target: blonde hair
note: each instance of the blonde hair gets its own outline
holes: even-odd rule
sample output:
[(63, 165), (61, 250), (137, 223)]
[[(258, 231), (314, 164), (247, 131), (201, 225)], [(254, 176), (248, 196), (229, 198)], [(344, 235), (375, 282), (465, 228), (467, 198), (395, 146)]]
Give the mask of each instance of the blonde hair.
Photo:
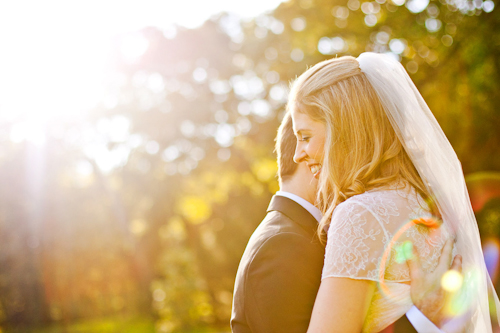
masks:
[(317, 232), (322, 235), (325, 226), (329, 225), (333, 211), (338, 204), (353, 196), (373, 189), (386, 187), (390, 184), (403, 180), (409, 183), (426, 201), (434, 212), (434, 207), (431, 196), (394, 131), (376, 93), (364, 74), (360, 70), (358, 61), (354, 57), (347, 56), (320, 62), (306, 71), (293, 83), (287, 107), (288, 111), (304, 113), (314, 120), (325, 124), (326, 128), (325, 152), (320, 175), (317, 203), (324, 215)]

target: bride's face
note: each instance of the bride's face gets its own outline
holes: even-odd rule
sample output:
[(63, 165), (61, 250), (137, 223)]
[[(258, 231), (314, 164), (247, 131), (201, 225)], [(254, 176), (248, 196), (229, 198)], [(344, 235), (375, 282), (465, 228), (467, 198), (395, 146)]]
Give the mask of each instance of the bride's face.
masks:
[(305, 114), (296, 111), (292, 112), (293, 129), (297, 139), (297, 144), (294, 157), (294, 162), (299, 163), (304, 162), (316, 179), (318, 178), (321, 170), (324, 154), (324, 150), (326, 134), (326, 129), (325, 125), (319, 122), (315, 121)]

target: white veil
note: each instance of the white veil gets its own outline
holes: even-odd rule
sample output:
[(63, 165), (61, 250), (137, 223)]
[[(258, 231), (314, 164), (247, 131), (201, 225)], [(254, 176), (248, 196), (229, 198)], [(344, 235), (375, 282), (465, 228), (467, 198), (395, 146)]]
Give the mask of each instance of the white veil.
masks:
[(492, 291), (492, 296), (498, 312), (500, 308), (500, 304), (485, 266), (477, 224), (470, 202), (461, 166), (456, 154), (441, 128), (423, 98), (401, 64), (388, 54), (364, 53), (357, 58), (360, 68), (375, 90), (395, 131), (425, 184), (434, 197), (445, 224), (456, 233), (456, 251), (463, 256), (463, 284), (462, 293), (455, 301), (457, 318), (465, 319), (467, 332), (481, 333), (492, 332), (488, 299), (488, 290)]

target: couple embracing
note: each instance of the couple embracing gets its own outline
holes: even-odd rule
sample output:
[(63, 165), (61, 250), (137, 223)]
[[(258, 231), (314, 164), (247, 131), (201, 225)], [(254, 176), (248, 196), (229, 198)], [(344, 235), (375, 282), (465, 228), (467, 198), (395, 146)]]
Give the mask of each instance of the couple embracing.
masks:
[(241, 261), (236, 278), (231, 326), (234, 333), (258, 332), (374, 332), (469, 332), (480, 333), (493, 332), (488, 295), (492, 301), (495, 319), (499, 303), (485, 267), (476, 223), (469, 200), (460, 164), (454, 151), (428, 107), (401, 64), (389, 55), (365, 53), (356, 58), (342, 57), (321, 62), (307, 70), (293, 83), (285, 116), (279, 130), (276, 144), (280, 189), (272, 199), (266, 217), (251, 237)]

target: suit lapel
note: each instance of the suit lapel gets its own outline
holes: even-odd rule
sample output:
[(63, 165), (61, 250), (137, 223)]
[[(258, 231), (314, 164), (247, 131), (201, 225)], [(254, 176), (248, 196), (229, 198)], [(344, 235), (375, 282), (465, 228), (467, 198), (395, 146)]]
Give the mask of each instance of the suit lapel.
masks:
[(296, 202), (288, 198), (280, 196), (273, 196), (267, 211), (278, 211), (282, 213), (296, 223), (300, 225), (306, 232), (312, 236), (316, 237), (316, 233), (318, 225), (317, 220), (304, 208)]

